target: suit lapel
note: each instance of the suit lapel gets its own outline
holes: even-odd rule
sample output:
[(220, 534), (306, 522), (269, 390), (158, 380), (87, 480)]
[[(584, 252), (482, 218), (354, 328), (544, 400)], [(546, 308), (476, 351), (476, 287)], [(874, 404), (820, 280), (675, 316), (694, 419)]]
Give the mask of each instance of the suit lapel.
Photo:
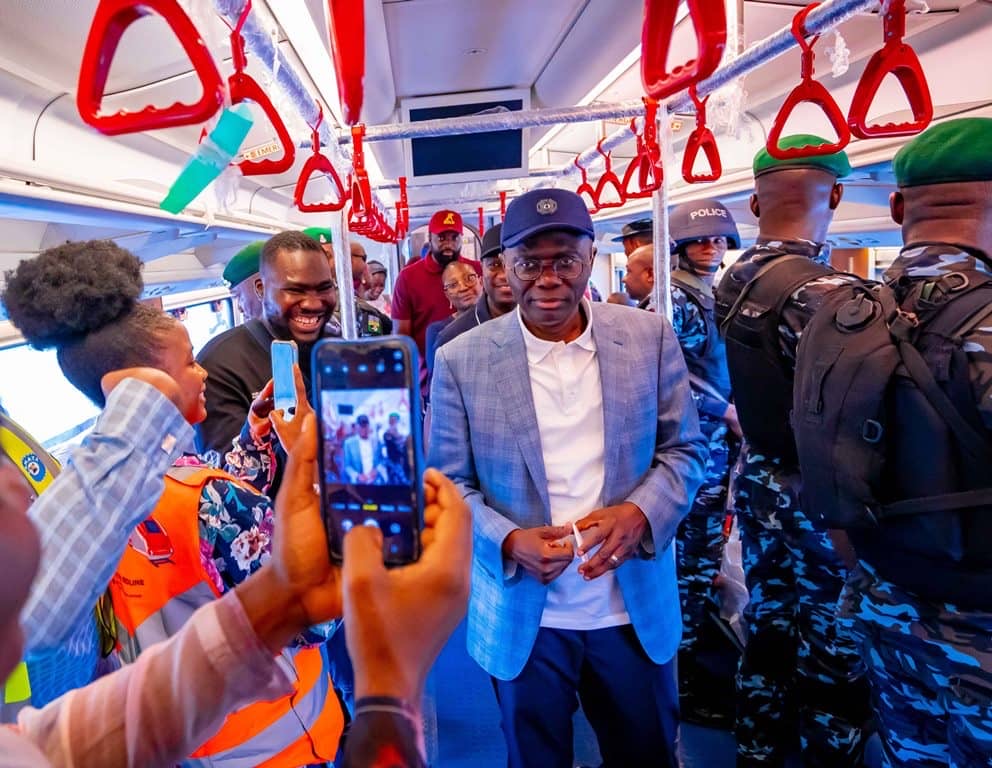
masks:
[(512, 430), (530, 475), (543, 503), (545, 520), (550, 522), (550, 508), (545, 470), (538, 426), (530, 383), (529, 370), (525, 344), (515, 313), (511, 313), (492, 340), (490, 370), (496, 372), (498, 393), (501, 399), (506, 405), (507, 423)]
[[(593, 336), (596, 346), (603, 398), (604, 433), (605, 441), (604, 460), (606, 484), (609, 485), (613, 468), (618, 465), (620, 449), (626, 433), (625, 420), (631, 408), (637, 408), (636, 404), (629, 403), (624, 395), (623, 374), (628, 368), (623, 357), (623, 348), (627, 340), (627, 333), (617, 324), (612, 313), (595, 313), (593, 328)], [(607, 489), (604, 489), (604, 496), (608, 496)]]

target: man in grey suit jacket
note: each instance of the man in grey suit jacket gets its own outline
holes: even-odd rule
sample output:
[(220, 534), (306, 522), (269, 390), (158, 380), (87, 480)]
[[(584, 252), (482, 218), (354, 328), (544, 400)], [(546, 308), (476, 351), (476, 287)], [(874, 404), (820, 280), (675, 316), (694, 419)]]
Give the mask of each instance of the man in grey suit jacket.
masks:
[(345, 440), (343, 445), (344, 455), (344, 468), (348, 482), (363, 484), (379, 484), (386, 481), (386, 472), (383, 462), (382, 444), (371, 428), (368, 416), (362, 413), (356, 419), (356, 433)]
[(541, 189), (524, 194), (509, 205), (503, 225), (504, 262), (519, 309), (464, 334), (438, 350), (433, 388), (429, 462), (454, 480), (472, 508), (474, 523), (472, 594), (468, 622), (468, 651), (491, 676), (501, 710), (511, 767), (571, 768), (573, 715), (577, 694), (597, 735), (606, 767), (675, 766), (678, 705), (673, 662), (682, 630), (672, 540), (702, 478), (706, 452), (678, 343), (666, 319), (630, 308), (586, 302), (583, 297), (592, 267), (593, 224), (580, 198), (570, 191)]

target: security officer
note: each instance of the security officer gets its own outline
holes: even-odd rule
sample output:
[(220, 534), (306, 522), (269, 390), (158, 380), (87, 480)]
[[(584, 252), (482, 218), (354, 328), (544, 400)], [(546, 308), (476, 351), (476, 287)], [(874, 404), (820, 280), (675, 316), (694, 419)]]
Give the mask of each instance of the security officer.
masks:
[[(357, 333), (358, 337), (389, 335), (392, 331), (392, 320), (380, 310), (360, 297), (356, 291), (354, 298)], [(335, 254), (333, 249), (332, 232), (329, 228), (309, 227), (302, 231), (322, 245), (321, 246), (328, 258), (333, 274), (335, 269), (334, 262)], [(352, 269), (357, 291), (363, 275), (367, 274), (367, 269), (364, 249), (356, 243), (352, 243)], [(340, 306), (341, 306), (340, 290), (339, 298), (332, 317), (329, 321), (327, 335), (334, 336), (341, 336)]]
[[(968, 490), (985, 498), (967, 507), (899, 518), (895, 524), (882, 520), (878, 529), (850, 530), (859, 560), (841, 600), (841, 615), (852, 622), (861, 637), (886, 766), (989, 766), (992, 754), (992, 550), (988, 519), (992, 505), (987, 463), (968, 473), (959, 435), (937, 420), (926, 421), (915, 441), (898, 441), (888, 450), (926, 452), (930, 456), (922, 464), (898, 453), (887, 476), (886, 499), (892, 501)], [(902, 226), (904, 249), (883, 277), (901, 299), (915, 291), (935, 302), (942, 284), (960, 287), (977, 284), (992, 271), (992, 118), (963, 118), (937, 124), (905, 145), (892, 161), (898, 187), (889, 200), (893, 219)], [(953, 398), (952, 382), (963, 378), (964, 404), (975, 408), (969, 421), (992, 447), (992, 308), (986, 306), (966, 322), (972, 329), (949, 341), (966, 362), (960, 374), (933, 372)], [(941, 552), (941, 540), (954, 543), (950, 550)], [(933, 540), (933, 552), (920, 544)], [(915, 425), (896, 425), (910, 431)]]
[(629, 257), (636, 249), (642, 246), (651, 245), (653, 241), (653, 223), (650, 217), (633, 221), (623, 225), (620, 236), (612, 238), (612, 242), (618, 242), (622, 243), (625, 255)]
[(247, 245), (235, 254), (225, 267), (222, 278), (229, 283), (229, 291), (235, 299), (242, 316), (242, 322), (262, 316), (261, 292), (256, 282), (260, 283), (259, 265), (261, 251), (265, 241), (260, 240)]
[(719, 200), (706, 199), (677, 206), (670, 211), (670, 233), (678, 266), (672, 273), (673, 327), (678, 338), (689, 370), (693, 397), (699, 413), (700, 426), (710, 445), (705, 478), (688, 515), (681, 521), (676, 538), (679, 587), (683, 618), (683, 634), (679, 649), (680, 704), (683, 719), (710, 725), (729, 727), (733, 719), (734, 672), (739, 656), (738, 649), (726, 641), (734, 631), (727, 626), (725, 633), (713, 622), (719, 622), (718, 578), (724, 551), (729, 468), (735, 460), (741, 434), (731, 390), (724, 345), (714, 318), (713, 282), (728, 248), (740, 248), (740, 238), (732, 214)]
[[(717, 288), (715, 315), (726, 338), (729, 373), (745, 441), (732, 477), (733, 503), (742, 535), (742, 559), (750, 600), (744, 612), (747, 640), (737, 677), (737, 766), (780, 766), (800, 738), (804, 766), (858, 766), (868, 705), (862, 665), (852, 638), (838, 631), (833, 617), (847, 572), (827, 532), (815, 530), (799, 506), (800, 479), (789, 417), (792, 401), (792, 370), (798, 336), (823, 298), (843, 281), (828, 265), (827, 231), (844, 189), (837, 181), (851, 171), (844, 152), (778, 161), (763, 149), (754, 159), (755, 190), (749, 205), (759, 224), (758, 240), (726, 272)], [(825, 140), (808, 134), (781, 139), (781, 147), (823, 145)]]

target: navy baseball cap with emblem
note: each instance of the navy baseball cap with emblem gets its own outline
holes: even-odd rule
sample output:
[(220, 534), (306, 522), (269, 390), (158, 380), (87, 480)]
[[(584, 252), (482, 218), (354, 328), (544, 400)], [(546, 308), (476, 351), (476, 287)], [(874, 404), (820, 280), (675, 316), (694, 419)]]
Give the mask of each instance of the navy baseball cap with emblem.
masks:
[(612, 242), (621, 242), (626, 239), (633, 236), (643, 235), (649, 237), (653, 237), (653, 221), (649, 218), (635, 220), (623, 225), (620, 235), (611, 239)]
[(545, 231), (558, 230), (565, 230), (595, 238), (595, 231), (591, 217), (582, 198), (572, 191), (563, 189), (535, 189), (514, 198), (507, 208), (502, 227), (501, 243), (504, 248), (514, 247), (527, 238)]

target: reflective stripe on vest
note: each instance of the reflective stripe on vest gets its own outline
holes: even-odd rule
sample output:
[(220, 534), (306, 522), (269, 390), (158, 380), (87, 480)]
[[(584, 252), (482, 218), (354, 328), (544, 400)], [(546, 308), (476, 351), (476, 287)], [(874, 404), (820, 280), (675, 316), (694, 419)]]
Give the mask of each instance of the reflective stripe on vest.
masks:
[[(166, 476), (165, 491), (151, 516), (134, 533), (111, 583), (111, 591), (124, 657), (131, 661), (142, 649), (173, 635), (182, 627), (197, 608), (220, 595), (201, 563), (198, 510), (204, 484), (218, 478), (245, 486), (230, 475), (209, 467), (174, 467)], [(331, 686), (321, 647), (283, 651), (290, 679), (294, 681), (292, 693), (274, 700), (256, 702), (229, 715), (220, 730), (183, 764), (201, 766), (291, 768), (302, 765), (333, 760), (343, 728), (343, 713)]]

